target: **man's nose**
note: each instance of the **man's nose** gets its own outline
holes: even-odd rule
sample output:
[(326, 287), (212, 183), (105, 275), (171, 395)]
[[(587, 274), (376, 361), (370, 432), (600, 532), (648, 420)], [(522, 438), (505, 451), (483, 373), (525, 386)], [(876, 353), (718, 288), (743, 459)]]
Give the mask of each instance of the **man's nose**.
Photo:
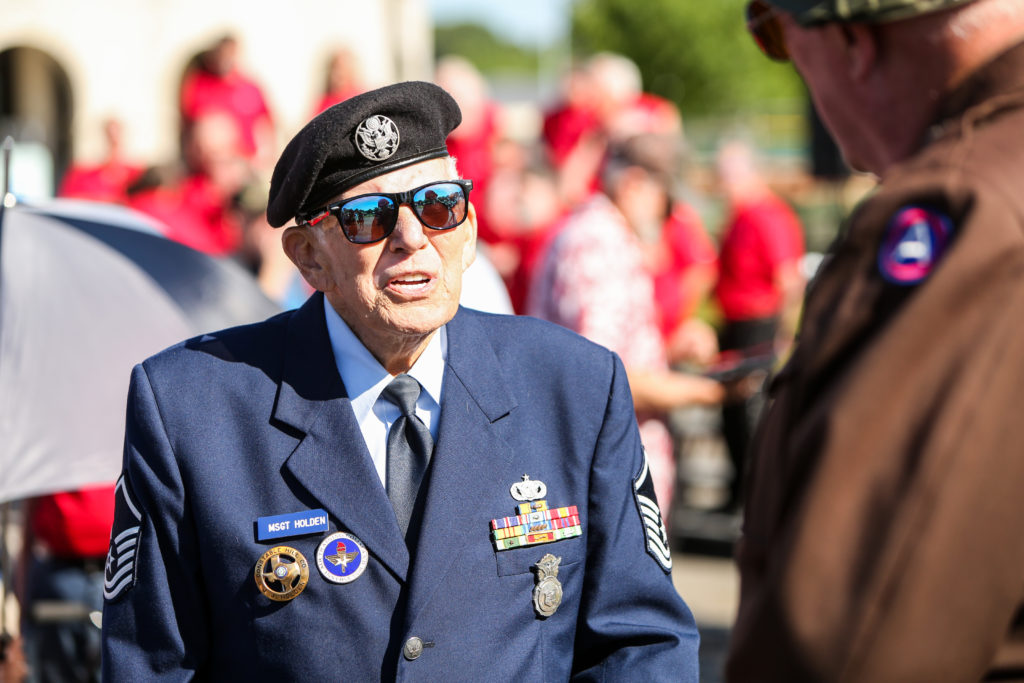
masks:
[(395, 228), (389, 239), (390, 249), (399, 250), (413, 251), (423, 248), (429, 241), (425, 233), (425, 228), (408, 205), (402, 205), (399, 209)]

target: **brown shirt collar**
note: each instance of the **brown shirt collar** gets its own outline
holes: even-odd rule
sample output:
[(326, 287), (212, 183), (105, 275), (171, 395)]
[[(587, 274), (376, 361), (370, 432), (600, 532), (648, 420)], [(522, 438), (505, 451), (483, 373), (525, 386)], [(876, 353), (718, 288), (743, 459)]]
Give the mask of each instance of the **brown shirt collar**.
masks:
[(1024, 41), (1010, 48), (968, 76), (945, 97), (930, 132), (929, 141), (933, 141), (954, 129), (969, 110), (985, 102), (985, 109), (968, 117), (974, 122), (1006, 107), (1015, 107), (1024, 104)]

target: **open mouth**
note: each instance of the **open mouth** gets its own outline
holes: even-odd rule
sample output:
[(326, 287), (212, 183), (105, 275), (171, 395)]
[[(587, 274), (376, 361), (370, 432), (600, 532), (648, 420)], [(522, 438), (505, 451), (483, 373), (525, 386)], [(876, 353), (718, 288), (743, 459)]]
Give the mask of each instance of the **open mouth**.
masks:
[(434, 280), (431, 276), (421, 273), (414, 273), (395, 277), (388, 282), (388, 288), (395, 292), (412, 295), (426, 292), (431, 286)]

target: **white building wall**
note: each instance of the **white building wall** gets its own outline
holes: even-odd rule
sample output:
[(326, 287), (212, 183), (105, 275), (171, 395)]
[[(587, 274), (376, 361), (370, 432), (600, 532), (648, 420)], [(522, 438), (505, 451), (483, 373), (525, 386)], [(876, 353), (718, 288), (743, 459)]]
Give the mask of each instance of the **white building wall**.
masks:
[(345, 44), (359, 53), (369, 86), (411, 78), (429, 78), (432, 67), (432, 27), (424, 0), (177, 0), (0, 0), (0, 51), (15, 47), (32, 47), (48, 53), (64, 68), (71, 82), (74, 117), (72, 125), (73, 157), (87, 161), (99, 160), (104, 151), (101, 129), (103, 119), (114, 114), (124, 121), (127, 156), (144, 161), (163, 161), (176, 155), (178, 128), (177, 95), (187, 61), (223, 34), (230, 33), (240, 39), (240, 67), (262, 86), (272, 109), (281, 146), (307, 121), (323, 86), (329, 53)]

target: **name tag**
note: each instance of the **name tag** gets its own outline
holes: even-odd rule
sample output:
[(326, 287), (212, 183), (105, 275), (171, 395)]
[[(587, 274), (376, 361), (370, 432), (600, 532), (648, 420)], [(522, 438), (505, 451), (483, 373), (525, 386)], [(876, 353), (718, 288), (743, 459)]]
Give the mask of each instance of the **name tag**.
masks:
[(324, 532), (328, 530), (328, 517), (326, 511), (318, 509), (293, 513), (262, 517), (257, 519), (257, 540), (262, 541)]

